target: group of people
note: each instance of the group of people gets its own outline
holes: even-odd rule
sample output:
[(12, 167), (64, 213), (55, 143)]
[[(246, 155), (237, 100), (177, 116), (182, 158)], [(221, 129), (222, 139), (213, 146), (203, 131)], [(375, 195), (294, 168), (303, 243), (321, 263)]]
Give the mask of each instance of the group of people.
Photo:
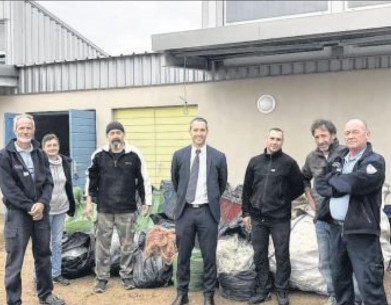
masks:
[[(277, 267), (274, 282), (278, 305), (289, 305), (289, 279), (291, 270), (289, 248), (291, 225), (291, 201), (304, 193), (311, 208), (316, 210), (315, 223), (319, 252), (319, 268), (327, 283), (328, 305), (354, 305), (356, 301), (368, 305), (387, 305), (383, 282), (384, 268), (379, 239), (380, 228), (381, 191), (385, 176), (385, 165), (383, 157), (373, 151), (369, 140), (369, 131), (365, 121), (353, 119), (346, 123), (344, 131), (346, 146), (339, 145), (334, 124), (326, 120), (316, 120), (310, 128), (317, 146), (307, 157), (302, 171), (294, 159), (283, 152), (284, 130), (274, 127), (267, 132), (265, 151), (250, 160), (244, 177), (242, 214), (245, 227), (252, 232), (252, 241), (256, 274), (256, 290), (247, 303), (256, 304), (271, 300), (272, 281), (269, 271), (268, 248), (270, 234), (274, 244)], [(60, 142), (55, 134), (46, 135), (42, 141), (42, 151), (34, 138), (35, 126), (33, 117), (26, 114), (15, 116), (13, 128), (15, 136), (0, 153), (0, 184), (6, 209), (4, 232), (7, 255), (5, 273), (5, 285), (8, 305), (21, 305), (21, 270), (27, 243), (31, 237), (34, 257), (34, 269), (37, 293), (40, 304), (62, 305), (66, 302), (52, 293), (54, 283), (69, 285), (69, 281), (61, 275), (61, 241), (65, 214), (73, 215), (75, 209), (70, 170), (70, 159), (59, 154)], [(171, 305), (184, 305), (189, 303), (188, 290), (190, 278), (190, 258), (197, 236), (204, 263), (204, 280), (203, 285), (204, 305), (215, 305), (214, 294), (217, 281), (216, 253), (220, 215), (220, 199), (226, 188), (228, 172), (225, 154), (207, 145), (208, 123), (204, 118), (197, 117), (190, 122), (189, 132), (191, 144), (174, 153), (171, 166), (171, 178), (177, 197), (175, 216), (176, 243), (178, 251), (177, 296)], [(133, 242), (138, 197), (142, 204), (141, 213), (147, 214), (152, 202), (152, 188), (143, 157), (137, 148), (126, 143), (124, 126), (114, 120), (106, 126), (107, 145), (93, 152), (86, 185), (86, 215), (91, 218), (94, 202), (97, 207), (95, 293), (103, 293), (106, 289), (110, 274), (110, 247), (113, 230), (117, 230), (120, 242), (120, 281), (126, 290), (135, 288), (132, 269)]]

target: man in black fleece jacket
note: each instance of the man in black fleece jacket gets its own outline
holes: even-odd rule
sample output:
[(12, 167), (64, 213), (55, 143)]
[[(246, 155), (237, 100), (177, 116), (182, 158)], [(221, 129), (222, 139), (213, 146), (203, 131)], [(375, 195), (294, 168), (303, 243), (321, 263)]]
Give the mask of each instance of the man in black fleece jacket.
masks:
[(243, 213), (244, 223), (248, 229), (252, 226), (252, 242), (254, 250), (254, 262), (257, 274), (257, 292), (249, 299), (249, 304), (256, 304), (270, 299), (271, 282), (269, 276), (269, 264), (268, 255), (269, 235), (271, 235), (275, 246), (275, 252), (277, 267), (277, 271), (275, 279), (275, 285), (279, 305), (289, 305), (288, 293), (291, 268), (289, 250), (291, 210), (291, 201), (301, 195), (304, 190), (303, 176), (295, 160), (282, 152), (283, 138), (283, 131), (279, 128), (271, 128), (268, 134), (264, 153), (254, 157), (250, 161), (246, 171), (243, 189)]
[(119, 122), (113, 121), (106, 127), (106, 133), (109, 145), (97, 150), (92, 156), (92, 163), (88, 170), (88, 180), (86, 188), (88, 193), (86, 205), (86, 214), (91, 218), (92, 206), (92, 197), (96, 203), (98, 213), (96, 239), (96, 280), (94, 291), (98, 293), (104, 292), (110, 275), (110, 249), (113, 229), (115, 225), (119, 236), (121, 256), (120, 261), (120, 276), (125, 289), (135, 289), (131, 263), (133, 250), (132, 246), (137, 207), (136, 196), (137, 191), (143, 205), (144, 213), (146, 207), (151, 204), (151, 188), (146, 168), (141, 155), (137, 149), (126, 144), (124, 127)]

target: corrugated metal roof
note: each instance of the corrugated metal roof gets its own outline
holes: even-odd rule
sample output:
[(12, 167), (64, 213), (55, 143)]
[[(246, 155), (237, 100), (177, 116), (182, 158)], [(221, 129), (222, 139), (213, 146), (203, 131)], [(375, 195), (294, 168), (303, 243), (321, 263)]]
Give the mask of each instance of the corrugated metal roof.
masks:
[(57, 92), (80, 90), (103, 89), (129, 87), (161, 85), (188, 82), (201, 82), (210, 79), (210, 73), (200, 70), (171, 67), (166, 65), (164, 54), (154, 53), (145, 53), (122, 56), (100, 58), (69, 61), (65, 61), (19, 66), (19, 79), (18, 94), (23, 94)]
[(391, 55), (366, 56), (336, 59), (307, 60), (247, 66), (225, 67), (217, 67), (213, 65), (211, 71), (186, 68), (172, 67), (167, 65), (164, 54), (154, 53), (145, 53), (122, 56), (92, 59), (46, 63), (35, 65), (29, 65), (19, 66), (19, 82), (17, 94), (25, 94), (61, 92), (80, 90), (105, 89), (175, 84), (229, 80), (305, 74), (316, 73), (340, 72), (373, 69), (391, 68)]

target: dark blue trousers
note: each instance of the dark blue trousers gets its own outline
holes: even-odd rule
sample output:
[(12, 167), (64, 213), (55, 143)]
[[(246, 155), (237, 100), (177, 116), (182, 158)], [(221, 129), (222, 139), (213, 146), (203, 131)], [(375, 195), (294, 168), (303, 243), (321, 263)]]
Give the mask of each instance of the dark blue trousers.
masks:
[(276, 273), (274, 285), (277, 291), (287, 292), (289, 288), (289, 280), (291, 272), (289, 245), (291, 228), (290, 221), (280, 222), (270, 221), (253, 215), (251, 216), (252, 226), (252, 243), (254, 250), (254, 262), (257, 275), (257, 294), (265, 295), (272, 289), (271, 282), (269, 275), (269, 260), (268, 256), (269, 236), (271, 235), (275, 249), (276, 265)]
[(216, 254), (218, 234), (218, 225), (215, 221), (211, 213), (208, 205), (198, 208), (194, 208), (186, 206), (182, 216), (176, 220), (176, 242), (178, 250), (177, 271), (177, 289), (179, 294), (187, 294), (190, 277), (190, 263), (191, 253), (194, 247), (196, 234), (197, 234), (201, 252), (204, 263), (204, 284), (203, 291), (205, 296), (213, 296), (217, 280)]
[(353, 234), (343, 235), (342, 226), (335, 224), (331, 224), (331, 237), (332, 247), (331, 266), (333, 283), (335, 290), (335, 294), (338, 305), (354, 305), (354, 289), (352, 277), (353, 272), (357, 280), (362, 300), (365, 305), (387, 305), (383, 282), (384, 278), (384, 266), (382, 253), (378, 236), (369, 234)]
[(43, 300), (52, 292), (53, 288), (51, 269), (50, 231), (49, 217), (46, 213), (41, 221), (33, 221), (31, 216), (24, 211), (13, 209), (7, 209), (5, 216), (4, 234), (5, 240), (5, 245), (7, 253), (5, 271), (5, 288), (7, 296), (7, 305), (18, 305), (22, 304), (21, 297), (22, 286), (21, 277), (21, 272), (25, 253), (28, 242), (31, 237), (32, 243), (32, 247), (36, 276), (38, 297)]

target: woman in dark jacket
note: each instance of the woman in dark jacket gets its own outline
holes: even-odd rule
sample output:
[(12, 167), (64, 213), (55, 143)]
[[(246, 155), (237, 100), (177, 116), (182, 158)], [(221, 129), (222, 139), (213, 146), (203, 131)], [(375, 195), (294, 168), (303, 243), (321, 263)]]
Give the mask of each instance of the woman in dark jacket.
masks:
[(63, 155), (59, 154), (60, 145), (58, 137), (54, 134), (46, 134), (42, 140), (42, 148), (48, 157), (51, 173), (53, 177), (54, 187), (52, 197), (50, 204), (51, 243), (52, 253), (52, 277), (54, 283), (58, 283), (65, 286), (70, 284), (68, 279), (64, 278), (61, 274), (61, 260), (62, 238), (64, 225), (66, 214), (73, 216), (75, 211), (75, 202), (73, 192), (71, 177), (71, 159)]

